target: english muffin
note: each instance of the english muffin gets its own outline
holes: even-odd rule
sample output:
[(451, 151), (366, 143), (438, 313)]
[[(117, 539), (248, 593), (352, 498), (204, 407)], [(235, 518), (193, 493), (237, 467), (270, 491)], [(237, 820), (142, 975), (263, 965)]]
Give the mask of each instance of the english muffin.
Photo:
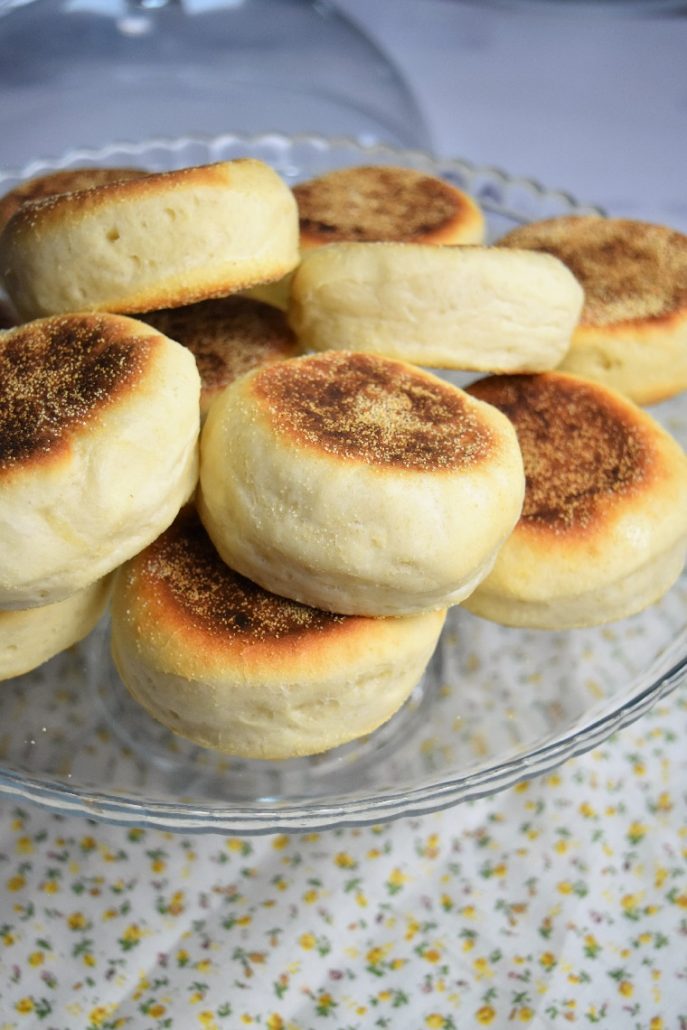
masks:
[(292, 281), (288, 317), (303, 347), (320, 351), (340, 349), (375, 353), (437, 368), (488, 371), (539, 371), (556, 367), (566, 352), (583, 303), (582, 288), (563, 263), (549, 255), (487, 247), (429, 247), (417, 243), (337, 243), (305, 252)]
[(436, 176), (405, 167), (366, 165), (338, 169), (293, 186), (299, 213), (301, 249), (337, 242), (359, 241), (363, 242), (386, 241), (440, 244), (481, 244), (485, 237), (485, 218), (477, 202), (463, 190)]
[(295, 358), (263, 367), (236, 380), (214, 401), (201, 435), (201, 472), (197, 504), (209, 534), (226, 563), (267, 590), (328, 611), (375, 616), (400, 615), (444, 607), (462, 600), (488, 572), (498, 550), (519, 517), (524, 489), (522, 462), (513, 426), (499, 411), (421, 369), (373, 355), (341, 352)]
[(660, 225), (628, 219), (587, 216), (564, 216), (519, 227), (498, 241), (501, 247), (525, 248), (549, 253), (564, 261), (584, 288), (585, 303), (569, 350), (560, 363), (560, 368), (613, 387), (640, 404), (650, 404), (667, 398), (687, 388), (687, 236)]
[(0, 611), (0, 680), (2, 681), (28, 673), (86, 637), (95, 626), (105, 611), (109, 597), (111, 577), (106, 577), (56, 603), (24, 610)]
[(63, 193), (79, 191), (113, 182), (130, 180), (144, 177), (148, 173), (142, 169), (127, 167), (104, 167), (96, 166), (56, 170), (46, 174), (23, 181), (0, 197), (0, 231), (21, 206), (25, 202), (37, 200)]
[(97, 580), (137, 552), (168, 526), (194, 489), (198, 472), (199, 378), (192, 353), (141, 322), (110, 314), (81, 314), (36, 320), (0, 335), (0, 609), (28, 608), (57, 602)]
[(295, 356), (298, 351), (298, 343), (282, 312), (269, 305), (243, 297), (227, 297), (147, 314), (141, 317), (165, 335), (186, 346), (194, 354), (201, 380), (201, 416), (205, 417), (212, 401), (231, 381), (251, 369), (270, 362)]
[[(486, 227), (484, 215), (479, 205), (469, 194), (437, 176), (399, 166), (365, 165), (334, 170), (295, 185), (293, 191), (298, 207), (301, 250), (337, 242), (408, 242), (440, 245), (451, 244), (478, 244), (484, 242)], [(251, 294), (284, 309), (288, 306), (291, 275), (278, 282), (256, 287)]]
[(470, 394), (500, 409), (515, 425), (523, 456), (527, 484), (522, 516), (497, 557), (493, 569), (465, 604), (469, 611), (504, 624), (549, 629), (565, 629), (599, 624), (631, 615), (659, 600), (681, 574), (687, 548), (687, 458), (678, 443), (646, 412), (610, 388), (565, 373), (555, 372), (536, 376), (485, 378), (469, 387)]
[(436, 612), (404, 618), (366, 619), (325, 613), (268, 593), (230, 569), (219, 557), (195, 516), (186, 510), (167, 532), (117, 573), (112, 612), (112, 652), (120, 676), (135, 699), (159, 722), (195, 743), (247, 758), (282, 759), (321, 752), (371, 732), (396, 712), (419, 681), (436, 644), (446, 612)]
[(271, 167), (251, 158), (163, 173), (54, 196), (21, 206), (0, 235), (0, 265), (7, 291), (23, 318), (77, 311), (142, 312), (185, 304), (238, 291), (256, 283), (279, 278), (294, 267), (298, 259), (298, 225), (295, 201), (289, 188)]

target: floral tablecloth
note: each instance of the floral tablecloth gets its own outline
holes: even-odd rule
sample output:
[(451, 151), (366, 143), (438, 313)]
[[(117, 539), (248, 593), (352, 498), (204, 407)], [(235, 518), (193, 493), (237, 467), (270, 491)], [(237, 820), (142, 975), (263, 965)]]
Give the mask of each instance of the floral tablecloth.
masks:
[(364, 828), (301, 835), (246, 838), (174, 835), (154, 830), (123, 828), (1, 803), (0, 824), (0, 1030), (40, 1027), (47, 1030), (240, 1028), (361, 1030), (378, 1027), (409, 1028), (604, 1026), (632, 1030), (687, 1028), (687, 687), (681, 687), (640, 720), (591, 753), (572, 760), (557, 771), (490, 798), (420, 818)]

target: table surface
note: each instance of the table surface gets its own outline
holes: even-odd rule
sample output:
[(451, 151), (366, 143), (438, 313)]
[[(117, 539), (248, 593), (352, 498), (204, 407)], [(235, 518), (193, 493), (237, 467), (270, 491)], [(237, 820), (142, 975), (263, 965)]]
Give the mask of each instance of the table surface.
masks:
[[(0, 1029), (175, 1028), (402, 1028), (602, 1026), (643, 1030), (687, 1026), (687, 756), (687, 694), (680, 688), (638, 722), (556, 772), (496, 796), (429, 816), (367, 828), (289, 837), (239, 839), (132, 830), (0, 803)], [(687, 18), (551, 14), (541, 4), (524, 7), (431, 0), (341, 0), (340, 6), (369, 30), (405, 74), (425, 114), (436, 151), (530, 176), (606, 207), (609, 212), (662, 221), (687, 230), (687, 197), (684, 192)]]

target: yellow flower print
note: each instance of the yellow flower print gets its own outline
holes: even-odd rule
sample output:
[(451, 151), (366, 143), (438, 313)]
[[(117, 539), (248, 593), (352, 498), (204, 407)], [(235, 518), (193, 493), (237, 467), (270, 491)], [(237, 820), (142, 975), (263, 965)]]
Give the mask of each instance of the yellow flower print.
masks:
[(319, 893), (315, 888), (311, 888), (304, 892), (302, 897), (304, 902), (308, 904), (312, 904), (319, 898)]
[(408, 881), (408, 877), (402, 870), (397, 867), (395, 867), (391, 872), (386, 882), (387, 888), (390, 893), (397, 893)]
[(307, 932), (300, 935), (298, 940), (299, 946), (305, 950), (311, 950), (315, 948), (316, 944), (316, 939), (313, 933)]
[(267, 1030), (284, 1030), (284, 1022), (281, 1016), (277, 1013), (271, 1013), (266, 1020), (266, 1024)]
[(520, 1022), (530, 1022), (532, 1019), (534, 1014), (532, 1009), (526, 1006), (524, 1006), (519, 1009), (517, 1013), (517, 1017)]
[(639, 843), (645, 836), (647, 831), (647, 826), (639, 821), (635, 820), (630, 825), (626, 834), (627, 839), (633, 844)]
[(441, 952), (436, 948), (429, 948), (423, 952), (421, 957), (425, 960), (433, 964), (439, 962), (441, 959)]
[(21, 836), (17, 841), (15, 846), (16, 850), (19, 854), (29, 854), (33, 852), (33, 843), (30, 837), (26, 836)]
[(559, 893), (566, 895), (572, 893), (573, 888), (571, 882), (566, 880), (567, 881), (560, 881), (557, 885), (557, 889)]
[(473, 960), (473, 968), (478, 977), (489, 977), (493, 975), (493, 971), (489, 961), (486, 957), (478, 957)]
[(94, 1007), (89, 1014), (89, 1022), (93, 1025), (97, 1027), (101, 1025), (112, 1011), (114, 1006), (101, 1006), (103, 1005)]
[(20, 891), (27, 884), (24, 876), (20, 874), (16, 874), (8, 879), (6, 882), (6, 886), (9, 891), (14, 892)]
[(618, 985), (618, 990), (620, 994), (624, 997), (631, 997), (634, 992), (634, 988), (632, 983), (626, 980), (622, 980)]
[(218, 1030), (218, 1025), (212, 1012), (208, 1010), (198, 1013), (198, 1021), (205, 1030)]
[(15, 1004), (15, 1010), (21, 1014), (28, 1014), (34, 1011), (34, 1003), (32, 997), (25, 997), (18, 1000)]
[(355, 868), (357, 864), (355, 859), (347, 852), (338, 852), (334, 859), (335, 865), (340, 868), (347, 869)]
[(248, 926), (252, 921), (252, 916), (248, 915), (243, 915), (236, 920), (236, 925), (241, 926)]
[(96, 957), (89, 953), (85, 953), (83, 956), (83, 961), (86, 966), (90, 967), (94, 967), (97, 963)]
[(430, 1013), (425, 1019), (425, 1025), (432, 1030), (441, 1030), (446, 1025), (446, 1021), (444, 1017), (438, 1013)]
[(160, 857), (155, 857), (151, 862), (151, 871), (155, 873), (159, 873), (163, 872), (166, 868), (166, 861)]
[(272, 846), (276, 850), (282, 850), (287, 847), (289, 843), (289, 839), (288, 835), (282, 834), (277, 836), (273, 839)]
[(540, 965), (547, 971), (551, 971), (555, 966), (557, 962), (555, 955), (552, 952), (548, 951), (540, 954), (539, 961)]
[(478, 1023), (482, 1025), (488, 1025), (492, 1023), (496, 1016), (496, 1012), (491, 1005), (485, 1005), (476, 1011), (475, 1016)]
[(44, 962), (45, 957), (43, 951), (33, 951), (28, 957), (28, 963), (34, 967), (42, 965)]
[(664, 1025), (663, 1021), (661, 1017), (655, 1016), (650, 1021), (649, 1026), (649, 1030), (664, 1030)]
[(86, 917), (80, 912), (73, 912), (68, 918), (67, 922), (70, 929), (75, 930), (80, 930), (85, 928), (87, 924)]
[(155, 1018), (159, 1018), (163, 1016), (166, 1012), (166, 1008), (164, 1004), (158, 1002), (149, 1007), (147, 1014)]

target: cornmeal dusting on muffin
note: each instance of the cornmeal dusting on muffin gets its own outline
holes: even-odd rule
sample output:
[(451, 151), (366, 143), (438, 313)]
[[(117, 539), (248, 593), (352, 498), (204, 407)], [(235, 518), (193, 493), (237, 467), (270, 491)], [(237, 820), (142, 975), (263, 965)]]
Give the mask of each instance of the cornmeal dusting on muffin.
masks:
[(592, 326), (663, 318), (684, 309), (687, 304), (687, 236), (663, 226), (631, 220), (584, 216), (565, 216), (523, 226), (510, 232), (498, 245), (544, 251), (560, 259), (572, 272), (584, 288), (585, 302), (580, 321), (581, 325)]
[(205, 301), (179, 308), (168, 309), (143, 315), (143, 320), (152, 325), (165, 335), (188, 347), (194, 355), (203, 384), (207, 388), (228, 384), (236, 378), (259, 365), (294, 354), (297, 345), (295, 335), (289, 327), (283, 312), (266, 304), (240, 297), (228, 297), (222, 299)]
[(220, 559), (196, 515), (190, 511), (184, 511), (171, 528), (158, 539), (138, 561), (135, 573), (151, 584), (153, 591), (162, 590), (183, 615), (199, 629), (218, 637), (229, 635), (260, 641), (271, 640), (329, 629), (332, 625), (348, 621), (345, 616), (321, 611), (269, 593), (232, 570)]
[(6, 470), (39, 454), (55, 454), (67, 448), (70, 430), (92, 419), (98, 411), (144, 371), (152, 341), (142, 337), (132, 341), (123, 330), (120, 336), (106, 320), (94, 315), (50, 318), (11, 330), (0, 337), (0, 469)]
[(455, 218), (468, 204), (457, 191), (439, 179), (412, 170), (377, 166), (365, 166), (340, 170), (295, 186), (293, 190), (298, 205), (301, 232), (328, 238), (331, 242), (345, 240), (374, 241), (408, 241), (436, 231)]
[(624, 496), (649, 478), (652, 449), (640, 425), (634, 424), (624, 410), (595, 386), (543, 374), (539, 376), (495, 377), (471, 385), (470, 392), (500, 409), (514, 424), (523, 456), (526, 479), (526, 490), (521, 522), (556, 532), (574, 532), (592, 526), (601, 509), (614, 495)]
[(495, 444), (492, 432), (481, 420), (470, 399), (457, 389), (400, 363), (362, 353), (332, 352), (264, 367), (253, 381), (253, 390), (267, 406), (276, 429), (280, 432), (295, 436), (329, 453), (371, 464), (417, 471), (454, 470), (474, 466), (487, 458)]

